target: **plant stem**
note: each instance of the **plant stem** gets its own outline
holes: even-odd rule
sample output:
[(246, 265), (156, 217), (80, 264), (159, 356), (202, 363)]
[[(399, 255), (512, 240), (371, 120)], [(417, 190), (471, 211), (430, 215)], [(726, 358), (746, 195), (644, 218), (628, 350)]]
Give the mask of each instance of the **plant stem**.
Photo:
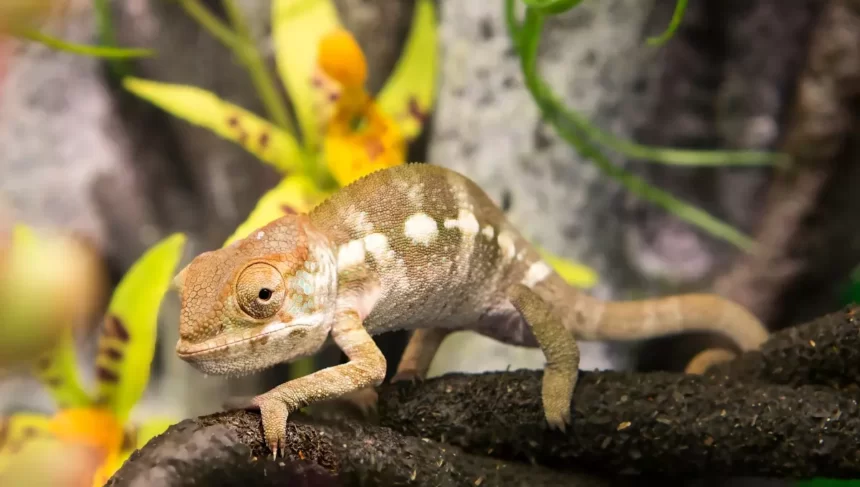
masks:
[[(677, 149), (677, 148), (650, 146), (622, 139), (600, 129), (572, 110), (565, 109), (565, 123), (571, 124), (586, 136), (611, 150), (618, 152), (630, 158), (670, 165), (697, 167), (698, 166), (752, 166), (773, 165), (783, 168), (790, 164), (790, 157), (786, 154), (763, 151), (746, 150), (710, 150), (706, 151)], [(522, 28), (516, 18), (513, 0), (505, 0), (504, 8), (507, 26), (517, 50)], [(538, 4), (551, 11), (558, 9), (566, 10), (580, 3), (561, 0), (524, 0), (527, 9), (536, 14), (544, 15), (541, 10), (532, 7), (533, 4)], [(679, 0), (668, 32), (662, 36), (670, 36), (677, 28), (681, 21), (687, 0)], [(648, 43), (654, 43), (651, 38)]]
[(538, 76), (536, 67), (537, 49), (540, 41), (543, 22), (543, 15), (527, 7), (526, 14), (521, 25), (517, 25), (516, 19), (511, 15), (507, 18), (514, 23), (510, 28), (511, 33), (519, 32), (514, 42), (521, 58), (521, 63), (526, 85), (540, 109), (544, 117), (568, 143), (575, 147), (581, 155), (590, 159), (608, 176), (642, 199), (662, 207), (674, 215), (695, 225), (713, 235), (721, 238), (747, 251), (753, 250), (755, 244), (754, 240), (702, 210), (679, 200), (669, 193), (650, 185), (642, 179), (611, 163), (585, 135), (570, 112), (560, 102), (550, 88)]
[(252, 49), (245, 41), (233, 32), (216, 17), (212, 14), (197, 0), (178, 0), (182, 8), (206, 30), (212, 35), (233, 51), (239, 58), (244, 58), (247, 50)]
[(240, 58), (248, 71), (260, 98), (264, 104), (269, 115), (276, 124), (297, 138), (298, 134), (289, 116), (285, 105), (278, 94), (272, 77), (264, 62), (260, 52), (251, 36), (248, 26), (243, 14), (234, 0), (222, 0), (225, 8), (238, 37), (244, 41), (248, 47)]
[(676, 7), (673, 13), (673, 16), (667, 29), (664, 33), (659, 36), (650, 37), (647, 41), (649, 45), (656, 46), (661, 45), (668, 41), (674, 34), (680, 24), (687, 5), (687, 0), (678, 0), (676, 3)]

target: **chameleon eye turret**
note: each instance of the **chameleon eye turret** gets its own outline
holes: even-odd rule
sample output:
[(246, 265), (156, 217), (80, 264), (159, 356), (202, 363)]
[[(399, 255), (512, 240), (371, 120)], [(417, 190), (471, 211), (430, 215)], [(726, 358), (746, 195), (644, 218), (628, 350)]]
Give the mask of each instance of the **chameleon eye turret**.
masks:
[(285, 284), (281, 273), (273, 266), (267, 263), (256, 262), (250, 265), (241, 273), (236, 282), (236, 299), (242, 311), (252, 318), (260, 320), (269, 318), (275, 315), (283, 305), (285, 297)]

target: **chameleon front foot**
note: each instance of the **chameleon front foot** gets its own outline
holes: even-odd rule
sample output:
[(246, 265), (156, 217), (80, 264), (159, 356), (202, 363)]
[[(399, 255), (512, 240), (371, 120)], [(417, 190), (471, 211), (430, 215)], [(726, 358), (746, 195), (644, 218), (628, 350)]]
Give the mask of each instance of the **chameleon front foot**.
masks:
[(254, 397), (253, 404), (259, 408), (261, 414), (264, 440), (267, 446), (273, 454), (273, 458), (277, 459), (279, 454), (284, 458), (286, 449), (286, 425), (289, 414), (289, 409), (286, 403), (282, 400), (278, 398), (265, 395)]

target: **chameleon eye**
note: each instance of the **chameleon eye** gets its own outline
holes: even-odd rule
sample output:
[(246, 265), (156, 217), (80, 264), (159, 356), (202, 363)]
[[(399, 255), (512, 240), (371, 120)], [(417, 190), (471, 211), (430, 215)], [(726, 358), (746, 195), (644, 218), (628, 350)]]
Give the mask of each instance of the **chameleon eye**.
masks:
[(257, 319), (265, 319), (274, 316), (279, 310), (284, 302), (285, 290), (284, 281), (279, 271), (274, 267), (265, 263), (256, 263), (247, 267), (239, 276), (236, 286), (236, 298), (241, 309), (251, 317)]

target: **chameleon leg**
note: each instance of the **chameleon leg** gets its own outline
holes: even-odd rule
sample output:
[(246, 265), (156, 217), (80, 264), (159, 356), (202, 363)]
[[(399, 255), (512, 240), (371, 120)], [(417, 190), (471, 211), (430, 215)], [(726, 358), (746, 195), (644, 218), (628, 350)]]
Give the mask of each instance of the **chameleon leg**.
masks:
[(572, 333), (565, 328), (559, 318), (554, 315), (549, 305), (532, 290), (520, 283), (510, 287), (507, 292), (507, 297), (530, 327), (546, 358), (542, 386), (542, 400), (547, 421), (551, 428), (563, 431), (570, 420), (570, 407), (573, 393), (578, 377), (580, 355), (577, 343)]
[(405, 380), (424, 379), (432, 361), (443, 340), (454, 330), (441, 328), (422, 328), (414, 331), (406, 347), (399, 363), (395, 376), (391, 378), (391, 383)]
[[(407, 380), (420, 380), (425, 378), (431, 362), (443, 339), (454, 330), (442, 329), (418, 329), (412, 334), (401, 359), (396, 373), (391, 379), (391, 383)], [(340, 398), (353, 404), (366, 416), (370, 415), (371, 411), (375, 410), (378, 400), (378, 395), (374, 387), (367, 387), (356, 391), (346, 394)]]
[(289, 381), (253, 399), (253, 403), (260, 408), (265, 440), (276, 459), (279, 451), (283, 457), (286, 445), (285, 427), (289, 414), (311, 403), (334, 398), (367, 387), (377, 386), (383, 381), (386, 371), (386, 359), (364, 328), (357, 312), (353, 310), (339, 311), (331, 331), (331, 335), (337, 345), (349, 357), (349, 362), (320, 370), (308, 375)]

